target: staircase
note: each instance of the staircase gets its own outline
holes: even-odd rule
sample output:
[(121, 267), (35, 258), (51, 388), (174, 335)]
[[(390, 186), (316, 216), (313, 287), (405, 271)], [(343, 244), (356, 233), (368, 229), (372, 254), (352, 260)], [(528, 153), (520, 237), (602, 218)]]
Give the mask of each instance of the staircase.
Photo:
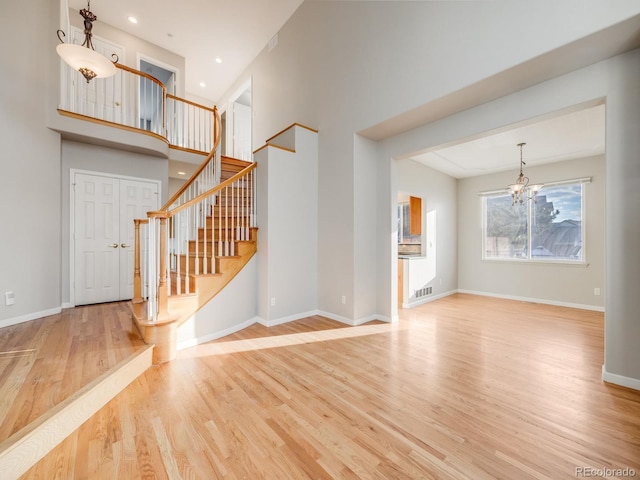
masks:
[(256, 252), (257, 230), (255, 223), (255, 164), (225, 156), (216, 156), (215, 147), (203, 164), (179, 192), (159, 212), (149, 212), (146, 220), (136, 220), (136, 237), (134, 278), (133, 319), (146, 343), (154, 344), (153, 363), (162, 363), (173, 359), (176, 353), (177, 329), (225, 287), (248, 262)]

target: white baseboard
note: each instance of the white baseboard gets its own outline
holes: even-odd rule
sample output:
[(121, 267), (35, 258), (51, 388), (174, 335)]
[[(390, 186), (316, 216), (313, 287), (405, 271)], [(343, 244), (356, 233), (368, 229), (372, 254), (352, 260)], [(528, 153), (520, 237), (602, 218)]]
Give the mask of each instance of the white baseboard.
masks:
[(637, 379), (607, 372), (604, 364), (602, 367), (602, 377), (603, 381), (636, 390), (640, 390), (640, 379)]
[(399, 321), (399, 317), (398, 315), (390, 316), (392, 317), (381, 315), (376, 315), (374, 319), (372, 320), (376, 320), (388, 323), (395, 323)]
[(257, 322), (267, 327), (270, 327), (282, 324), (319, 314), (317, 310), (312, 310), (314, 311), (309, 311), (284, 317), (277, 319), (271, 320), (267, 320), (257, 317)]
[(232, 327), (211, 333), (203, 336), (182, 341), (177, 344), (177, 350), (182, 350), (226, 336), (248, 327), (259, 321), (259, 317), (254, 317)]
[(330, 319), (336, 321), (352, 326), (357, 326), (356, 320), (351, 319), (335, 314), (330, 313), (325, 311), (317, 310), (315, 315), (319, 315)]
[(440, 294), (434, 295), (430, 295), (420, 300), (409, 303), (403, 303), (401, 308), (411, 308), (443, 298), (449, 296), (453, 294), (458, 293), (458, 290), (452, 290)]
[(11, 318), (3, 320), (0, 320), (0, 328), (18, 324), (33, 320), (39, 319), (44, 317), (53, 315), (61, 313), (63, 307), (58, 307), (50, 309), (23, 315), (18, 317)]
[(351, 319), (334, 314), (324, 311), (318, 310), (315, 314), (352, 326), (358, 326), (366, 323), (371, 321), (378, 320), (388, 322), (390, 323), (390, 318), (379, 315), (374, 314), (366, 317), (362, 317), (358, 319)]
[(349, 319), (341, 316), (318, 310), (313, 310), (272, 320), (266, 320), (260, 317), (254, 317), (246, 321), (232, 327), (199, 337), (186, 340), (179, 342), (177, 346), (177, 350), (182, 350), (226, 336), (241, 330), (257, 323), (267, 327), (271, 327), (313, 316), (318, 315), (352, 326), (358, 326), (374, 320), (378, 320), (389, 323), (393, 323), (398, 321), (397, 315), (392, 318), (379, 315), (373, 315), (354, 320)]
[(372, 315), (358, 319), (349, 319), (345, 317), (320, 310), (314, 310), (276, 319), (267, 321), (261, 318), (258, 318), (257, 322), (267, 327), (270, 327), (298, 320), (316, 315), (322, 316), (351, 326), (358, 326), (371, 321), (378, 320), (390, 323), (392, 323), (394, 319), (380, 315)]
[(491, 297), (535, 303), (580, 309), (594, 311), (603, 312), (605, 311), (604, 307), (592, 305), (581, 304), (534, 298), (499, 294), (486, 292), (458, 289), (457, 292), (460, 293)]

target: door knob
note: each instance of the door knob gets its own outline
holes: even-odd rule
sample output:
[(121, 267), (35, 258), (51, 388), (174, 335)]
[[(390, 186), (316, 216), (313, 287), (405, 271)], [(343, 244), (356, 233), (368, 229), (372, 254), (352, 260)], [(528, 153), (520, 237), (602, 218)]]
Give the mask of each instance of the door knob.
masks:
[(114, 243), (107, 246), (114, 248), (118, 248), (118, 244), (116, 243)]
[(123, 242), (120, 246), (122, 247), (120, 248), (125, 248), (129, 247), (129, 245), (124, 243)]

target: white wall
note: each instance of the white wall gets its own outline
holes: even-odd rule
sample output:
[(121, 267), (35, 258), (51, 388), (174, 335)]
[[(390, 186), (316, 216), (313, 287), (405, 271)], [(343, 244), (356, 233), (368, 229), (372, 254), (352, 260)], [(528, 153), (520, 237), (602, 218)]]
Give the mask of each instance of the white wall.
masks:
[(178, 350), (202, 343), (231, 334), (256, 322), (258, 265), (257, 257), (255, 255), (223, 290), (178, 328), (177, 336)]
[(377, 211), (375, 207), (377, 203), (376, 191), (373, 187), (377, 182), (377, 171), (372, 166), (370, 159), (375, 156), (376, 143), (356, 134), (354, 141), (354, 242), (353, 250), (354, 256), (354, 270), (362, 273), (358, 278), (354, 278), (353, 291), (353, 300), (345, 298), (345, 302), (349, 300), (348, 304), (353, 305), (353, 313), (348, 317), (354, 319), (355, 323), (360, 323), (377, 318), (376, 284), (377, 270), (376, 263), (370, 260), (376, 256), (377, 246)]
[[(258, 201), (257, 205), (259, 274), (258, 301), (258, 315), (262, 323), (271, 325), (314, 314), (318, 307), (318, 250), (317, 153), (318, 135), (302, 127), (293, 127), (295, 134), (294, 152), (274, 147), (266, 147), (255, 154), (254, 158), (258, 166)], [(278, 138), (273, 143), (278, 145)]]
[(167, 199), (172, 197), (186, 182), (186, 180), (179, 179), (170, 177), (168, 180), (168, 186)]
[[(592, 177), (592, 182), (585, 185), (585, 216), (583, 223), (585, 230), (585, 251), (587, 267), (564, 264), (536, 264), (517, 262), (482, 260), (482, 200), (478, 192), (497, 190), (513, 182), (518, 174), (517, 170), (459, 180), (458, 220), (459, 289), (476, 293), (505, 296), (598, 310), (604, 310), (604, 261), (605, 250), (604, 239), (605, 211), (605, 161), (603, 156), (598, 156), (527, 168), (526, 173), (534, 184), (586, 177)], [(601, 289), (602, 296), (593, 295), (596, 287)]]
[[(60, 294), (60, 166), (59, 162), (60, 138), (58, 134), (47, 129), (44, 123), (50, 108), (50, 87), (56, 84), (53, 51), (58, 14), (57, 3), (43, 0), (35, 0), (30, 2), (1, 2), (0, 7), (1, 28), (0, 41), (4, 47), (0, 51), (0, 191), (0, 202), (3, 207), (0, 241), (0, 327), (6, 325), (59, 311), (61, 305)], [(4, 294), (13, 290), (16, 301), (15, 305), (5, 307)]]
[(640, 92), (638, 85), (640, 74), (640, 49), (617, 57), (605, 63), (607, 91), (606, 140), (606, 283), (607, 293), (605, 301), (606, 320), (605, 325), (605, 354), (604, 379), (640, 389), (640, 350), (637, 343), (640, 338), (640, 296), (637, 291), (640, 279), (640, 194), (637, 187), (640, 177)]

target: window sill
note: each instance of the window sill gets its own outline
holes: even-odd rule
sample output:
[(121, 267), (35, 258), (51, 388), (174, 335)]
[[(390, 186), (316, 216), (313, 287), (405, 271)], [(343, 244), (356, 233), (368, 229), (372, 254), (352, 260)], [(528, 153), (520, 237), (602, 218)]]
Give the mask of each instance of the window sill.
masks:
[(512, 263), (524, 265), (543, 265), (550, 266), (548, 265), (567, 267), (585, 268), (589, 266), (589, 263), (582, 261), (551, 260), (525, 259), (482, 258), (482, 262), (489, 263)]

